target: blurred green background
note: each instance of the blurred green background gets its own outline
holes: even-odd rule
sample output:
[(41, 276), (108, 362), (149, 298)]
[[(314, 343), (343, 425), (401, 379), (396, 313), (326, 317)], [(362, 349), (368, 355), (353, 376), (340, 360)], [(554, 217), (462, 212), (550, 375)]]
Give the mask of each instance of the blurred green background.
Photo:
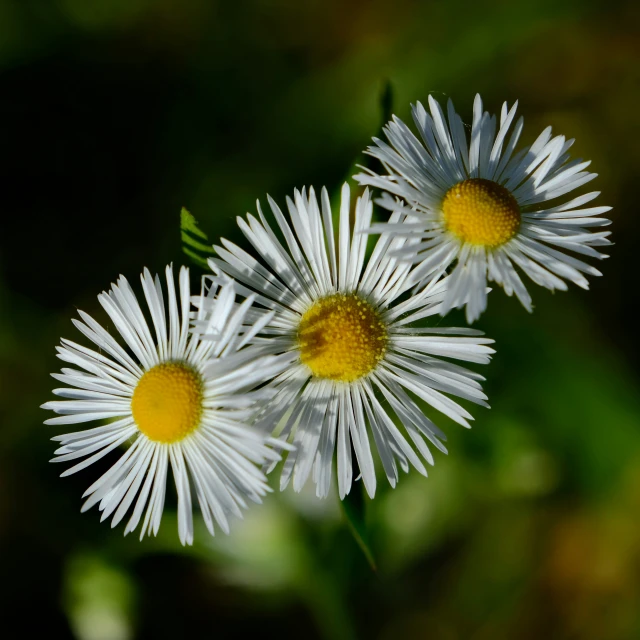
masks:
[[(510, 638), (626, 640), (640, 637), (640, 388), (636, 306), (638, 266), (638, 171), (640, 167), (640, 9), (634, 0), (542, 0), (538, 2), (305, 1), (123, 0), (0, 0), (0, 605), (4, 638), (42, 637), (87, 640), (271, 637), (476, 640)], [(411, 101), (451, 97), (468, 123), (474, 94), (480, 91), (490, 111), (519, 98), (528, 142), (546, 125), (576, 140), (574, 154), (592, 159), (601, 203), (613, 205), (614, 246), (591, 290), (552, 295), (532, 285), (536, 310), (532, 316), (497, 290), (479, 326), (497, 340), (497, 356), (485, 371), (492, 410), (475, 409), (476, 424), (470, 432), (440, 419), (449, 437), (449, 456), (438, 455), (428, 480), (412, 472), (391, 491), (381, 477), (377, 499), (366, 507), (377, 572), (373, 574), (346, 528), (336, 497), (318, 503), (312, 492), (275, 494), (224, 535), (211, 539), (198, 521), (194, 549), (180, 548), (171, 499), (158, 538), (141, 543), (99, 522), (97, 510), (80, 515), (81, 494), (100, 471), (96, 466), (74, 477), (58, 479), (61, 468), (47, 463), (54, 449), (40, 404), (50, 398), (58, 337), (79, 338), (69, 321), (80, 307), (102, 319), (95, 296), (121, 273), (136, 281), (143, 265), (159, 271), (171, 259), (180, 264), (179, 210), (187, 205), (210, 236), (238, 237), (233, 222), (269, 193), (280, 201), (298, 185), (337, 186), (379, 125), (379, 96), (387, 78), (394, 84), (394, 111), (407, 120)]]

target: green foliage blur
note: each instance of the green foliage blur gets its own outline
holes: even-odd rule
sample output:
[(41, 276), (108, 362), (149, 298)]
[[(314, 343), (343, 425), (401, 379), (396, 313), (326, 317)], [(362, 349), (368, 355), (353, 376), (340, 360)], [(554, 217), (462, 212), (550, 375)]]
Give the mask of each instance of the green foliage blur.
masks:
[[(640, 361), (635, 309), (638, 286), (638, 178), (640, 167), (640, 6), (632, 0), (578, 0), (421, 2), (417, 0), (288, 1), (284, 0), (0, 0), (0, 606), (3, 638), (70, 638), (92, 640), (270, 637), (477, 640), (511, 638), (622, 640), (640, 638)], [(395, 113), (408, 121), (411, 101), (451, 97), (468, 123), (474, 94), (480, 91), (490, 112), (519, 98), (528, 142), (546, 126), (577, 140), (573, 154), (593, 160), (600, 203), (613, 205), (613, 248), (591, 290), (552, 294), (531, 285), (536, 310), (532, 316), (497, 289), (478, 325), (497, 341), (497, 355), (484, 372), (492, 410), (477, 409), (471, 432), (440, 419), (449, 439), (449, 456), (438, 454), (428, 479), (412, 472), (392, 491), (381, 476), (376, 500), (366, 504), (367, 529), (378, 570), (373, 573), (346, 525), (336, 497), (319, 503), (312, 492), (274, 494), (234, 524), (231, 535), (210, 538), (198, 521), (194, 548), (180, 548), (171, 497), (158, 538), (142, 542), (100, 523), (97, 509), (80, 515), (81, 494), (103, 469), (96, 465), (75, 476), (59, 480), (60, 467), (47, 463), (54, 449), (40, 404), (51, 398), (59, 337), (79, 338), (70, 321), (79, 307), (103, 320), (95, 297), (122, 273), (135, 283), (144, 265), (160, 271), (167, 262), (185, 263), (180, 244), (180, 210), (185, 206), (212, 240), (222, 235), (241, 241), (234, 222), (268, 193), (280, 201), (297, 186), (338, 187), (380, 123), (380, 92), (391, 81)]]

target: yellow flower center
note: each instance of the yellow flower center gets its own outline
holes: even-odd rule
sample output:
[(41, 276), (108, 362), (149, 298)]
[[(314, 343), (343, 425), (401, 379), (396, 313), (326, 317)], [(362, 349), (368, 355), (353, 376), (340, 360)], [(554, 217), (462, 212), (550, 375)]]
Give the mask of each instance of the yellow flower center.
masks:
[(164, 443), (172, 443), (181, 440), (196, 429), (199, 425), (202, 411), (202, 383), (200, 375), (189, 366), (181, 363), (164, 363), (155, 366), (143, 374), (134, 390), (131, 403), (133, 417), (140, 431), (153, 441)]
[(521, 217), (519, 205), (513, 195), (504, 187), (492, 181), (478, 178), (465, 179), (448, 190), (443, 199), (442, 208), (445, 224), (448, 230), (464, 242), (494, 248), (504, 244), (516, 234), (520, 226)]
[(365, 300), (354, 294), (335, 294), (317, 300), (303, 315), (298, 330), (298, 339), (301, 361), (308, 366), (315, 377), (345, 382), (352, 382), (366, 375), (374, 369), (385, 354), (388, 341), (387, 329), (376, 310)]

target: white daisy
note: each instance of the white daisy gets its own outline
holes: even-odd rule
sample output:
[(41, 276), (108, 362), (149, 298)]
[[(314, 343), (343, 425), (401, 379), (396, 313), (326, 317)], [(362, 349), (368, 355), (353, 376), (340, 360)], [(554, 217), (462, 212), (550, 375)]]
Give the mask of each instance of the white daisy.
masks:
[(258, 355), (256, 347), (245, 348), (255, 329), (246, 327), (246, 315), (252, 300), (234, 306), (235, 292), (231, 284), (213, 301), (208, 320), (209, 341), (189, 333), (190, 302), (189, 269), (180, 269), (178, 298), (171, 266), (166, 268), (167, 292), (166, 307), (160, 279), (145, 269), (141, 279), (153, 331), (127, 280), (122, 276), (110, 291), (97, 297), (124, 341), (123, 346), (90, 316), (80, 310), (80, 319), (72, 322), (99, 350), (93, 350), (65, 339), (57, 350), (60, 359), (74, 366), (52, 376), (67, 386), (53, 392), (66, 400), (48, 402), (42, 406), (62, 415), (45, 421), (49, 425), (72, 424), (108, 420), (104, 425), (52, 438), (62, 443), (53, 462), (85, 459), (63, 473), (65, 477), (89, 466), (128, 441), (127, 451), (84, 494), (83, 512), (98, 503), (104, 520), (113, 514), (112, 527), (124, 517), (135, 500), (135, 506), (124, 533), (133, 532), (145, 511), (140, 538), (147, 532), (157, 534), (163, 511), (169, 462), (172, 468), (178, 496), (178, 525), (181, 544), (193, 543), (191, 481), (209, 532), (214, 533), (214, 520), (227, 533), (229, 513), (241, 517), (240, 508), (246, 508), (246, 498), (258, 503), (269, 489), (263, 473), (257, 466), (279, 460), (279, 455), (268, 447), (269, 442), (260, 433), (245, 426), (255, 413), (256, 391), (251, 390), (281, 368), (276, 358)]
[(584, 171), (591, 162), (569, 161), (568, 150), (575, 141), (551, 135), (551, 127), (546, 128), (533, 144), (514, 153), (524, 123), (521, 116), (507, 139), (508, 134), (515, 117), (517, 103), (510, 108), (504, 102), (498, 127), (495, 117), (484, 111), (478, 94), (474, 101), (471, 135), (468, 144), (463, 122), (448, 100), (448, 125), (438, 103), (429, 96), (430, 115), (419, 102), (411, 112), (421, 140), (397, 117), (384, 128), (391, 147), (377, 138), (367, 152), (382, 162), (388, 174), (383, 176), (370, 171), (354, 176), (361, 184), (374, 186), (386, 191), (378, 203), (394, 212), (401, 206), (392, 195), (402, 198), (411, 207), (406, 211), (414, 215), (406, 227), (377, 225), (375, 229), (420, 236), (422, 242), (403, 247), (402, 257), (420, 265), (414, 276), (426, 278), (443, 271), (456, 262), (441, 311), (444, 316), (451, 308), (465, 305), (468, 322), (474, 321), (486, 308), (487, 278), (500, 284), (509, 296), (515, 293), (527, 310), (532, 310), (531, 298), (514, 266), (518, 267), (534, 282), (549, 289), (567, 290), (566, 279), (588, 290), (588, 281), (584, 275), (601, 275), (597, 269), (567, 254), (565, 250), (596, 258), (605, 258), (594, 247), (609, 245), (608, 232), (590, 230), (608, 225), (611, 221), (597, 216), (610, 210), (607, 206), (580, 208), (600, 194), (592, 192), (567, 201), (549, 203), (588, 182), (598, 175)]
[[(280, 241), (258, 205), (259, 220), (251, 215), (237, 222), (260, 260), (225, 239), (215, 249), (219, 257), (210, 259), (214, 282), (223, 283), (228, 276), (237, 280), (240, 295), (255, 296), (257, 318), (265, 309), (276, 313), (255, 340), (267, 353), (288, 355), (291, 364), (273, 380), (274, 397), (261, 415), (258, 425), (293, 441), (294, 451), (288, 454), (281, 476), (282, 490), (293, 477), (293, 488), (299, 492), (312, 471), (318, 497), (326, 497), (330, 487), (334, 454), (336, 447), (339, 496), (343, 499), (352, 485), (352, 446), (367, 492), (373, 497), (376, 484), (370, 441), (372, 435), (389, 482), (395, 487), (399, 466), (406, 472), (411, 464), (426, 476), (426, 468), (415, 450), (430, 464), (434, 462), (426, 441), (443, 451), (445, 436), (419, 406), (418, 398), (465, 427), (473, 417), (445, 393), (487, 406), (479, 381), (484, 378), (440, 357), (483, 363), (489, 362), (491, 341), (472, 329), (422, 328), (414, 323), (437, 313), (446, 287), (442, 282), (433, 282), (415, 295), (407, 295), (412, 267), (390, 256), (390, 251), (405, 246), (407, 239), (380, 237), (370, 258), (366, 260), (367, 229), (371, 223), (372, 205), (367, 191), (356, 203), (353, 233), (350, 227), (350, 196), (347, 184), (342, 189), (337, 238), (327, 191), (323, 188), (319, 203), (313, 190), (296, 192), (293, 200), (287, 198), (288, 217), (271, 198), (269, 203), (284, 243)], [(405, 214), (397, 213), (393, 220), (400, 222)], [(394, 416), (404, 428), (399, 430)]]

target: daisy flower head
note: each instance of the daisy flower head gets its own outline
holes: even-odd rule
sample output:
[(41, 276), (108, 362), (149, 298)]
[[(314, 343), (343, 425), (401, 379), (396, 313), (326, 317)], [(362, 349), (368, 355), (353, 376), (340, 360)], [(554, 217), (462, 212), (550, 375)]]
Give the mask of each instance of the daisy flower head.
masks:
[(610, 244), (607, 231), (591, 231), (610, 224), (609, 220), (598, 216), (610, 210), (607, 206), (584, 206), (598, 196), (600, 192), (593, 192), (568, 200), (560, 198), (595, 178), (597, 174), (585, 171), (591, 162), (571, 159), (568, 152), (574, 141), (561, 136), (552, 137), (551, 127), (546, 128), (531, 146), (515, 151), (524, 124), (521, 116), (514, 125), (517, 103), (510, 108), (504, 103), (498, 120), (483, 109), (481, 98), (477, 94), (473, 107), (473, 120), (469, 141), (460, 117), (449, 99), (446, 120), (439, 103), (429, 96), (429, 112), (418, 102), (412, 109), (413, 120), (420, 135), (419, 139), (397, 116), (385, 126), (388, 144), (376, 138), (366, 152), (379, 160), (387, 173), (381, 176), (368, 169), (354, 177), (359, 183), (381, 189), (384, 193), (378, 204), (392, 211), (403, 207), (412, 219), (407, 226), (378, 225), (375, 230), (407, 234), (419, 234), (421, 241), (402, 248), (402, 257), (419, 266), (414, 276), (429, 278), (453, 266), (449, 287), (441, 308), (443, 316), (452, 308), (466, 305), (467, 320), (473, 323), (487, 307), (487, 279), (497, 282), (508, 295), (515, 294), (527, 310), (532, 311), (531, 298), (518, 273), (516, 266), (535, 283), (552, 290), (567, 290), (566, 280), (588, 290), (587, 275), (602, 275), (596, 268), (566, 252), (572, 252), (597, 259), (606, 258), (595, 248)]
[(275, 358), (258, 354), (256, 347), (244, 347), (252, 331), (245, 318), (249, 305), (234, 305), (235, 293), (232, 283), (220, 291), (212, 305), (208, 320), (210, 340), (190, 332), (190, 289), (188, 268), (181, 268), (176, 289), (172, 267), (166, 267), (166, 291), (157, 275), (154, 279), (146, 268), (141, 278), (148, 315), (143, 310), (125, 277), (97, 297), (122, 340), (118, 340), (82, 310), (73, 325), (96, 346), (95, 350), (62, 338), (57, 357), (71, 366), (52, 376), (66, 386), (53, 391), (61, 400), (48, 402), (42, 406), (61, 415), (45, 421), (51, 425), (73, 425), (100, 420), (99, 426), (54, 437), (61, 444), (52, 462), (81, 460), (61, 475), (65, 477), (86, 468), (125, 443), (128, 448), (112, 466), (86, 490), (82, 512), (97, 504), (104, 520), (113, 515), (112, 526), (116, 526), (134, 505), (124, 533), (132, 532), (143, 518), (140, 537), (158, 532), (164, 505), (168, 471), (170, 465), (178, 496), (178, 527), (181, 544), (193, 543), (192, 492), (193, 488), (208, 530), (214, 535), (214, 521), (227, 534), (229, 513), (241, 517), (248, 500), (259, 502), (269, 489), (260, 466), (280, 459), (268, 439), (246, 425), (254, 415), (259, 385), (277, 370)]
[[(254, 296), (256, 320), (262, 313), (274, 314), (252, 341), (268, 354), (288, 357), (288, 364), (270, 385), (273, 395), (257, 419), (257, 426), (294, 444), (282, 468), (281, 490), (291, 481), (298, 492), (312, 474), (318, 497), (328, 496), (335, 455), (339, 494), (342, 499), (350, 490), (354, 476), (360, 475), (371, 497), (377, 488), (371, 444), (375, 444), (389, 482), (395, 487), (399, 467), (406, 472), (411, 465), (426, 476), (424, 461), (434, 464), (428, 443), (445, 452), (443, 433), (422, 410), (421, 401), (466, 427), (473, 416), (449, 396), (456, 396), (486, 406), (480, 376), (442, 358), (482, 363), (489, 362), (491, 341), (472, 329), (424, 328), (415, 323), (438, 312), (447, 284), (436, 280), (410, 296), (412, 266), (391, 256), (411, 240), (381, 236), (367, 259), (367, 229), (371, 224), (372, 206), (368, 191), (356, 201), (355, 212), (351, 211), (349, 186), (343, 185), (336, 230), (327, 190), (323, 188), (319, 199), (313, 189), (298, 191), (287, 202), (287, 214), (270, 198), (271, 222), (257, 203), (258, 217), (238, 218), (239, 227), (253, 247), (253, 255), (224, 239), (215, 248), (217, 256), (209, 260), (215, 282), (236, 279), (240, 295)], [(401, 223), (405, 214), (397, 212), (392, 219)], [(353, 470), (352, 450), (360, 473)]]

